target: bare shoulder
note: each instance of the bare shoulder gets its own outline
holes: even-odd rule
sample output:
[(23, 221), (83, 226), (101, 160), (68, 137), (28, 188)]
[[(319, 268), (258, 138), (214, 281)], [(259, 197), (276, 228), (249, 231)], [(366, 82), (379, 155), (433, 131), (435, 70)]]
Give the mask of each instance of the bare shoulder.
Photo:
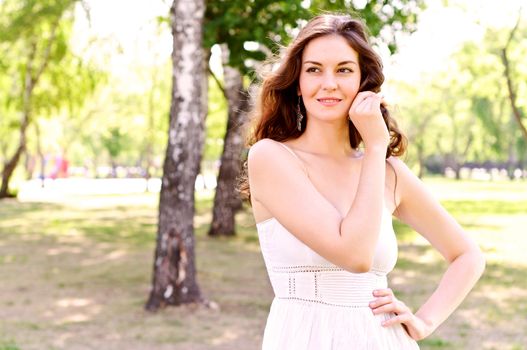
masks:
[(248, 156), (248, 160), (249, 164), (252, 162), (259, 162), (264, 161), (264, 162), (274, 155), (276, 155), (276, 151), (280, 146), (277, 141), (267, 138), (258, 141), (250, 147)]
[(391, 157), (387, 158), (387, 162), (391, 165), (396, 172), (400, 172), (399, 171), (403, 172), (410, 171), (410, 170), (404, 161), (400, 158), (396, 156), (389, 156)]
[(274, 188), (277, 182), (285, 181), (292, 176), (296, 176), (302, 169), (298, 160), (294, 159), (292, 155), (282, 146), (277, 141), (268, 138), (257, 141), (250, 149), (248, 156), (248, 173), (251, 190), (251, 194), (257, 199), (259, 196), (259, 192)]
[(277, 141), (266, 138), (259, 141), (252, 145), (249, 151), (248, 158), (248, 162), (249, 172), (252, 167), (254, 169), (263, 166), (272, 166), (272, 171), (281, 165), (285, 166), (279, 169), (282, 172), (290, 168), (297, 168), (298, 162), (291, 162), (291, 158), (294, 157), (286, 148)]
[(387, 159), (387, 174), (393, 173), (397, 180), (399, 186), (399, 182), (403, 183), (407, 181), (413, 181), (418, 180), (417, 176), (416, 176), (403, 160), (396, 156), (392, 156)]

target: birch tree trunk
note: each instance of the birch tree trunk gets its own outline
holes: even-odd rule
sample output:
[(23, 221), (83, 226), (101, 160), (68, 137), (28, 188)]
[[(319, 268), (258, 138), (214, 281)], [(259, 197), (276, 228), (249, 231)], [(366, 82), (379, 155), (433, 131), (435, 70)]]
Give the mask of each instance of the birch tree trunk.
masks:
[(154, 311), (163, 306), (203, 301), (196, 277), (195, 256), (194, 251), (195, 241), (193, 228), (194, 206), (194, 186), (201, 158), (204, 135), (204, 114), (202, 102), (204, 91), (203, 79), (204, 75), (202, 41), (202, 26), (205, 7), (204, 0), (174, 0), (171, 9), (171, 22), (173, 37), (173, 81), (170, 112), (169, 136), (163, 170), (162, 186), (160, 196), (158, 233), (153, 270), (153, 283), (149, 298), (145, 306), (147, 310)]
[(235, 214), (242, 206), (241, 200), (236, 190), (236, 186), (237, 178), (241, 169), (240, 159), (244, 143), (242, 133), (248, 110), (248, 94), (243, 85), (243, 77), (239, 70), (228, 65), (229, 59), (229, 50), (226, 44), (221, 45), (224, 76), (224, 89), (226, 97), (228, 101), (228, 119), (227, 128), (224, 139), (224, 147), (221, 159), (221, 163), (218, 176), (214, 202), (212, 223), (209, 232), (209, 236), (230, 235), (235, 235)]

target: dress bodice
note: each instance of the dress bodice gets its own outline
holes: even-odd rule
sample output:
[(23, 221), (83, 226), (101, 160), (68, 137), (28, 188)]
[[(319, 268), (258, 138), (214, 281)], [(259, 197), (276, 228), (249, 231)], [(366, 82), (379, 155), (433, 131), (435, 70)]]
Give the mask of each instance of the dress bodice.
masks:
[(258, 233), (262, 252), (273, 290), (277, 298), (297, 299), (341, 306), (363, 306), (372, 300), (371, 291), (376, 288), (385, 288), (387, 284), (386, 275), (394, 268), (397, 258), (397, 244), (389, 211), (384, 208), (380, 232), (371, 270), (365, 273), (351, 273), (333, 264), (318, 254), (299, 240), (274, 218), (269, 219), (257, 224)]
[[(257, 224), (257, 228), (262, 252), (267, 267), (272, 269), (290, 266), (313, 266), (339, 268), (326, 260), (306, 245), (299, 240), (274, 218), (271, 218)], [(393, 229), (391, 215), (386, 207), (383, 212), (381, 227), (372, 266), (372, 270), (378, 273), (387, 274), (393, 269), (396, 263), (398, 250), (395, 234)]]

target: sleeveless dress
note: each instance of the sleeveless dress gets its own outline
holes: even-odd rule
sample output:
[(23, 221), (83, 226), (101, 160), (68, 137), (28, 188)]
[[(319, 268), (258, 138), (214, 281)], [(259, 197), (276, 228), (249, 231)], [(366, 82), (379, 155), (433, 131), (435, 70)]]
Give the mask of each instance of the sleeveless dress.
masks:
[[(383, 213), (381, 228), (371, 270), (365, 273), (351, 273), (329, 262), (300, 241), (274, 218), (256, 224), (262, 253), (275, 296), (271, 305), (264, 333), (262, 350), (408, 350), (419, 349), (418, 345), (406, 332), (400, 324), (384, 328), (380, 323), (394, 316), (393, 312), (374, 315), (368, 305), (373, 299), (372, 290), (387, 287), (387, 274), (394, 268), (397, 258), (397, 243), (392, 224), (391, 213), (385, 208)], [(292, 150), (280, 143), (297, 158)]]

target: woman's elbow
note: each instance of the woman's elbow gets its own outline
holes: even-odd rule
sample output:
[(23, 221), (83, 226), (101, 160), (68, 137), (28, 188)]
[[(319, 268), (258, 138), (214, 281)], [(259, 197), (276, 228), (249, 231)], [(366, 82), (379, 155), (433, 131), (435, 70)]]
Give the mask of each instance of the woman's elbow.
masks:
[(474, 267), (475, 271), (478, 276), (478, 277), (482, 275), (486, 267), (486, 259), (482, 251), (478, 248), (478, 249), (474, 251)]
[(348, 261), (346, 265), (343, 268), (348, 271), (352, 273), (365, 273), (370, 271), (372, 267), (372, 259), (369, 259), (365, 258), (363, 259), (353, 259), (352, 261)]
[(479, 279), (479, 278), (483, 273), (485, 269), (486, 265), (486, 260), (484, 255), (479, 247), (475, 247), (468, 250), (463, 254), (463, 258), (465, 266), (467, 266), (474, 276)]

